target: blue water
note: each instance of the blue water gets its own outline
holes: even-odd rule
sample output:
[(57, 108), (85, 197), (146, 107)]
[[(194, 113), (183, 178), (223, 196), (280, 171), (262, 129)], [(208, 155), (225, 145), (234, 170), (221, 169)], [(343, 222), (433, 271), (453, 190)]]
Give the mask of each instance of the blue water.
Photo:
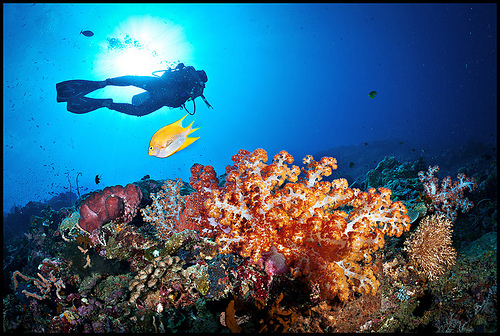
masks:
[[(471, 141), (497, 142), (497, 6), (493, 4), (406, 5), (309, 5), (186, 5), (4, 4), (3, 153), (3, 212), (31, 201), (42, 201), (75, 187), (76, 177), (79, 172), (79, 189), (82, 194), (111, 185), (132, 183), (147, 174), (156, 179), (180, 177), (188, 181), (192, 164), (212, 165), (220, 175), (239, 149), (264, 148), (270, 157), (282, 149), (288, 150), (299, 163), (302, 157), (332, 148), (390, 139), (412, 143), (413, 147), (455, 148)], [(164, 159), (148, 156), (148, 146), (152, 135), (160, 128), (181, 118), (187, 112), (166, 107), (144, 117), (129, 116), (103, 108), (80, 116), (68, 112), (64, 103), (56, 103), (55, 83), (71, 79), (102, 80), (109, 77), (125, 75), (146, 75), (180, 61), (206, 71), (209, 78), (204, 94), (214, 109), (208, 109), (198, 97), (196, 115), (185, 118), (185, 126), (195, 118), (194, 126), (202, 127), (192, 135), (202, 137), (186, 149)], [(109, 50), (109, 38), (122, 38), (126, 35), (156, 51), (152, 59), (137, 59), (124, 64), (118, 51)], [(131, 95), (141, 91), (106, 89), (94, 95), (130, 103)], [(85, 37), (80, 30), (91, 30), (95, 36)], [(379, 94), (370, 100), (368, 93), (374, 90)], [(94, 179), (98, 173), (102, 182), (97, 186)]]

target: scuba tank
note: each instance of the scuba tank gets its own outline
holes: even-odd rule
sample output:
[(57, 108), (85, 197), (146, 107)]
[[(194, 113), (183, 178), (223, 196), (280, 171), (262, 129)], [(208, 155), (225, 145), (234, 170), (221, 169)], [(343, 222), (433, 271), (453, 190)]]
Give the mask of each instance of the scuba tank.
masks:
[(138, 106), (144, 103), (150, 97), (150, 93), (147, 91), (140, 93), (133, 96), (132, 99), (132, 103), (134, 106)]
[[(194, 115), (196, 111), (196, 107), (195, 98), (201, 97), (208, 108), (213, 108), (206, 99), (203, 94), (203, 90), (208, 79), (206, 74), (204, 70), (196, 71), (193, 66), (185, 67), (183, 63), (179, 63), (174, 69), (170, 68), (163, 70), (157, 70), (152, 72), (152, 75), (158, 78), (162, 78), (164, 76), (168, 73), (174, 72), (186, 69), (188, 74), (194, 78), (196, 84), (200, 88), (198, 93), (193, 93), (194, 89), (188, 94), (189, 96), (187, 100), (178, 107), (185, 110), (189, 115)], [(144, 95), (146, 100), (149, 96), (148, 94), (146, 97), (147, 92), (144, 92), (133, 97), (132, 102), (135, 106), (134, 100), (137, 96), (137, 101), (139, 101), (139, 96)], [(192, 112), (188, 110), (185, 103), (190, 100), (193, 102), (193, 110)], [(157, 74), (160, 73), (163, 72), (161, 76)], [(178, 68), (180, 64), (182, 67)], [(142, 103), (143, 101), (139, 102)]]

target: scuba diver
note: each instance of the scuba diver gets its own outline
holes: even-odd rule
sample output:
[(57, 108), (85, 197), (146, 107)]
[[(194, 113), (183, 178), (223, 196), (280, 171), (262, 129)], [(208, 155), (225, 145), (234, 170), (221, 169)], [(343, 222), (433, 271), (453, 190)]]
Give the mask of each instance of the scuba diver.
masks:
[[(195, 98), (201, 97), (209, 109), (213, 108), (202, 94), (208, 79), (204, 70), (196, 70), (191, 66), (185, 66), (181, 62), (173, 69), (161, 70), (153, 72), (154, 76), (124, 76), (113, 78), (109, 78), (103, 81), (77, 80), (64, 81), (56, 84), (57, 96), (57, 102), (67, 102), (67, 110), (74, 113), (83, 114), (104, 107), (130, 115), (143, 116), (153, 112), (164, 106), (175, 108), (180, 107), (185, 109), (190, 115), (196, 112)], [(112, 99), (95, 99), (84, 96), (95, 90), (102, 88), (108, 85), (121, 86), (135, 86), (146, 91), (133, 96), (132, 104), (124, 103), (114, 103)], [(187, 110), (185, 102), (192, 99), (194, 108), (192, 113)], [(160, 77), (155, 74), (161, 71), (165, 71)]]

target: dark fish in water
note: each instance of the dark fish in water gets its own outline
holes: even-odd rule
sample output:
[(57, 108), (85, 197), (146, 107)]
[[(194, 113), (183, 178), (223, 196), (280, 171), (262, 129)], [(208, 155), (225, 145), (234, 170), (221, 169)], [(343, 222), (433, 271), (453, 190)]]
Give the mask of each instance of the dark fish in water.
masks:
[(377, 95), (377, 91), (372, 91), (368, 94), (369, 98), (370, 99), (376, 98), (374, 97)]
[(100, 179), (99, 175), (96, 175), (95, 178), (95, 183), (98, 184), (100, 183)]
[(355, 165), (355, 163), (351, 161), (349, 164), (349, 168), (353, 168)]
[(79, 33), (87, 37), (91, 37), (95, 34), (92, 31), (88, 30), (83, 31), (83, 30)]
[(491, 160), (492, 158), (492, 156), (488, 154), (484, 154), (486, 155), (482, 155), (481, 157), (486, 160)]
[(142, 179), (141, 177), (141, 180), (145, 180), (150, 178), (150, 176), (149, 175), (145, 175)]

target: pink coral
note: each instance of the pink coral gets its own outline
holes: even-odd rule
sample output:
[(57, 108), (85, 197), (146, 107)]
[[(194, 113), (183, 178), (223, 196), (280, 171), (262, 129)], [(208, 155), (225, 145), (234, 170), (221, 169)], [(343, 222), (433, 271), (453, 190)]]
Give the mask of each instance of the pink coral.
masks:
[(438, 165), (431, 167), (429, 165), (429, 170), (425, 174), (422, 170), (417, 174), (424, 187), (425, 195), (432, 200), (429, 209), (443, 214), (453, 222), (457, 218), (457, 209), (462, 209), (463, 212), (468, 212), (474, 204), (464, 196), (464, 190), (467, 189), (472, 192), (477, 186), (476, 180), (473, 178), (468, 178), (463, 174), (461, 173), (457, 175), (457, 181), (452, 182), (450, 175), (443, 179), (439, 187), (439, 180), (433, 175), (440, 170)]

